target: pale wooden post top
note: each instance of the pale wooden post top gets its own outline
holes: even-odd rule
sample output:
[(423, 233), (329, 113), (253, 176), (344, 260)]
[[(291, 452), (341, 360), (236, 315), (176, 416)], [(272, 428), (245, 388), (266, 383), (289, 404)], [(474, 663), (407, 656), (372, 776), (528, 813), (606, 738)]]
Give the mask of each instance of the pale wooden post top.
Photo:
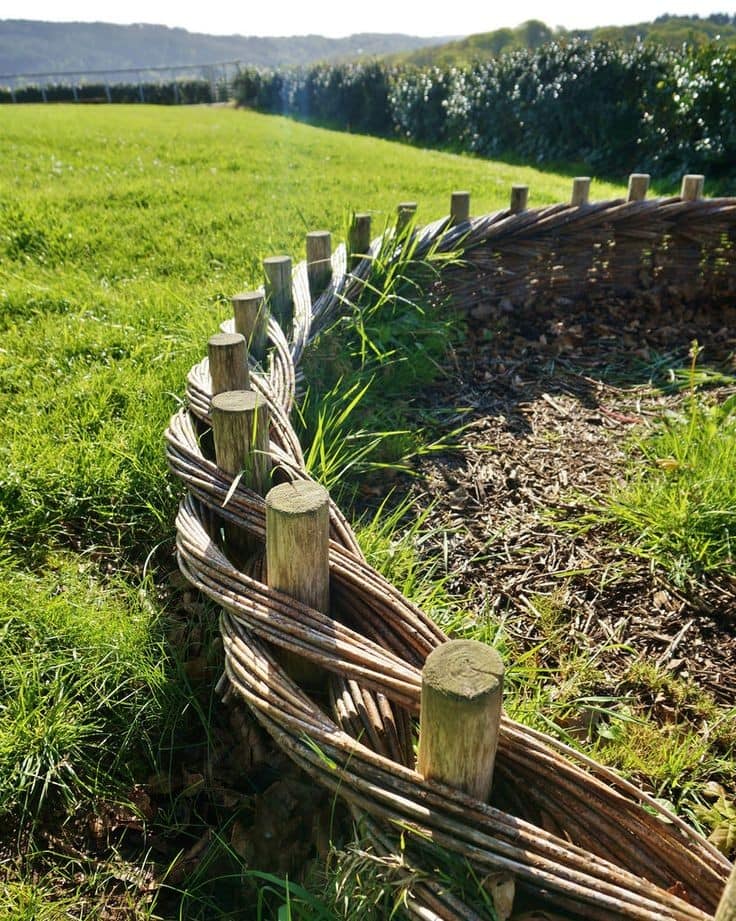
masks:
[(244, 390), (249, 388), (249, 376), (247, 360), (247, 347), (245, 337), (238, 333), (220, 333), (212, 335), (208, 341), (208, 354), (212, 391), (212, 395), (229, 390)]
[(573, 179), (571, 202), (573, 206), (580, 206), (588, 203), (591, 181), (591, 177), (577, 177)]
[(451, 193), (450, 213), (451, 223), (456, 224), (463, 223), (469, 220), (470, 216), (470, 192), (460, 190)]
[(686, 201), (695, 201), (703, 197), (705, 176), (701, 174), (689, 174), (683, 176), (681, 188), (681, 198)]
[(472, 640), (456, 640), (440, 645), (428, 655), (422, 673), (419, 747), (417, 769), (425, 778), (441, 782), (486, 801), (491, 789), (502, 707), (504, 664), (498, 652), (488, 645)]
[(634, 173), (629, 176), (627, 199), (629, 202), (634, 201), (642, 201), (646, 199), (647, 194), (651, 178), (649, 174), (639, 173)]
[(528, 185), (518, 184), (512, 185), (510, 204), (510, 209), (512, 213), (522, 213), (527, 209), (529, 189)]

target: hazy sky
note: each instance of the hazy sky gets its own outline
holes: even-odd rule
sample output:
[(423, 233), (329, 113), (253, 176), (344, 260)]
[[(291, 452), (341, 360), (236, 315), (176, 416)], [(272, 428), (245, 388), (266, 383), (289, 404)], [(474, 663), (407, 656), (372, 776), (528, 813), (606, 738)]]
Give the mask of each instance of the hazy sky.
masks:
[(487, 31), (504, 26), (514, 26), (528, 19), (541, 19), (549, 25), (562, 25), (569, 28), (648, 21), (663, 13), (707, 15), (732, 8), (732, 4), (723, 0), (711, 3), (706, 0), (620, 0), (615, 4), (599, 6), (574, 0), (561, 0), (553, 5), (541, 0), (522, 0), (507, 7), (502, 3), (495, 8), (487, 1), (472, 5), (466, 0), (458, 6), (415, 0), (369, 0), (363, 3), (345, 0), (339, 3), (310, 3), (305, 0), (273, 0), (264, 2), (223, 0), (186, 4), (178, 0), (115, 0), (105, 3), (94, 0), (1, 0), (0, 18), (60, 21), (99, 21), (119, 23), (157, 23), (210, 34), (279, 35), (319, 34), (336, 37), (356, 32), (401, 32), (419, 35), (456, 35)]

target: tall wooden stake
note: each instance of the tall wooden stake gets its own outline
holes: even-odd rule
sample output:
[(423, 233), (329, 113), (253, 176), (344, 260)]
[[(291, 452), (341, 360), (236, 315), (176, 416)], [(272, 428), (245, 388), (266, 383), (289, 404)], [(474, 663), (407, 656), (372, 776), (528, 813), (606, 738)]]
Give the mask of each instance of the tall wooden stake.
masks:
[(397, 207), (396, 236), (398, 236), (402, 234), (410, 223), (417, 210), (417, 202), (402, 202)]
[(371, 215), (368, 213), (356, 213), (353, 218), (348, 235), (348, 250), (350, 257), (350, 268), (354, 269), (369, 253), (371, 238)]
[(231, 390), (247, 390), (249, 386), (249, 376), (247, 360), (247, 350), (245, 337), (238, 333), (219, 333), (212, 336), (208, 341), (208, 356), (213, 395)]
[(504, 665), (497, 651), (483, 643), (470, 640), (458, 640), (445, 643), (433, 650), (427, 658), (422, 673), (419, 749), (417, 769), (424, 777), (442, 782), (484, 801), (488, 800), (490, 794), (502, 707)]
[(327, 287), (332, 277), (331, 254), (331, 234), (327, 231), (314, 231), (306, 234), (306, 252), (308, 279), (311, 297), (314, 301)]
[(260, 362), (264, 362), (267, 337), (268, 311), (263, 290), (258, 290), (239, 293), (232, 298), (235, 331), (245, 337), (248, 353)]
[(269, 308), (271, 312), (282, 327), (287, 333), (293, 320), (292, 262), (288, 255), (267, 257), (262, 261), (265, 275), (265, 293)]
[[(328, 613), (330, 602), (329, 577), (329, 494), (323, 487), (310, 481), (295, 481), (274, 486), (266, 496), (266, 553), (268, 585), (323, 613)], [(294, 680), (314, 688), (324, 684), (324, 673), (318, 666), (296, 655), (288, 654), (283, 657), (285, 667)]]
[(511, 190), (510, 209), (511, 213), (521, 213), (527, 210), (529, 187), (526, 185), (513, 185)]
[(694, 201), (703, 197), (705, 176), (698, 174), (690, 174), (683, 176), (681, 188), (681, 198), (686, 201)]
[[(269, 452), (269, 416), (268, 404), (262, 396), (252, 390), (229, 390), (212, 397), (211, 416), (217, 466), (231, 476), (240, 476), (241, 484), (261, 496), (266, 495), (271, 479), (271, 456)], [(236, 525), (226, 520), (223, 525), (226, 552), (236, 566), (243, 566), (247, 560), (258, 548), (258, 541)]]
[(466, 191), (456, 191), (451, 193), (450, 214), (450, 218), (451, 224), (456, 225), (468, 221), (470, 217), (470, 192)]
[(627, 199), (629, 202), (634, 201), (641, 201), (646, 199), (650, 181), (650, 174), (644, 174), (634, 173), (629, 176)]
[(590, 187), (591, 181), (590, 177), (575, 177), (573, 181), (571, 204), (578, 207), (587, 204), (589, 200)]

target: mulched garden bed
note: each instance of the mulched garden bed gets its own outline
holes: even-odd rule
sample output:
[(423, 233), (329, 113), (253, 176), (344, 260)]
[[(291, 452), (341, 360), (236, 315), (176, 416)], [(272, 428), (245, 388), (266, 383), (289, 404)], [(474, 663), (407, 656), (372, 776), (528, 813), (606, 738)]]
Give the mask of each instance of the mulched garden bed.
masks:
[[(506, 632), (525, 649), (545, 641), (533, 599), (538, 596), (550, 597), (563, 613), (556, 626), (557, 643), (602, 650), (597, 664), (605, 670), (609, 691), (616, 691), (631, 655), (641, 657), (710, 692), (721, 705), (736, 703), (736, 582), (725, 577), (709, 581), (688, 592), (676, 589), (650, 562), (635, 555), (611, 526), (582, 527), (587, 512), (597, 507), (627, 466), (625, 447), (684, 400), (682, 391), (668, 386), (667, 368), (686, 368), (691, 339), (702, 346), (702, 364), (732, 374), (736, 335), (736, 308), (698, 306), (648, 298), (640, 300), (610, 300), (584, 306), (563, 299), (517, 309), (508, 302), (478, 307), (469, 321), (467, 345), (453, 355), (444, 378), (422, 400), (423, 408), (456, 406), (467, 410), (459, 451), (420, 462), (409, 484), (419, 506), (432, 504), (431, 525), (439, 531), (424, 547), (446, 557), (451, 589), (472, 600), (468, 616), (503, 618)], [(720, 386), (711, 395), (720, 399), (736, 387)]]

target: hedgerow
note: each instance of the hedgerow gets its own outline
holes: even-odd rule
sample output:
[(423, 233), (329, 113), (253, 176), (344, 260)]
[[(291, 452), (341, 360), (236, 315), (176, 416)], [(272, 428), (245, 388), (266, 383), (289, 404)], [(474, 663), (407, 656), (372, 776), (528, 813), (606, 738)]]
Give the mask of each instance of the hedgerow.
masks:
[(573, 40), (548, 43), (534, 50), (516, 51), (462, 67), (387, 65), (378, 62), (332, 65), (277, 71), (248, 68), (235, 79), (234, 90), (240, 104), (262, 111), (307, 118), (338, 128), (382, 136), (393, 136), (418, 144), (446, 147), (495, 157), (513, 154), (532, 162), (579, 161), (604, 174), (644, 168), (661, 176), (686, 170), (722, 175), (734, 171), (736, 134), (736, 49), (710, 45), (678, 51), (641, 43), (629, 48), (602, 42)]
[(128, 104), (141, 102), (166, 105), (208, 103), (228, 98), (220, 86), (216, 87), (214, 99), (210, 82), (205, 80), (189, 80), (158, 83), (96, 83), (74, 86), (70, 84), (29, 85), (16, 89), (14, 95), (6, 88), (0, 88), (0, 103), (79, 102), (124, 103)]

